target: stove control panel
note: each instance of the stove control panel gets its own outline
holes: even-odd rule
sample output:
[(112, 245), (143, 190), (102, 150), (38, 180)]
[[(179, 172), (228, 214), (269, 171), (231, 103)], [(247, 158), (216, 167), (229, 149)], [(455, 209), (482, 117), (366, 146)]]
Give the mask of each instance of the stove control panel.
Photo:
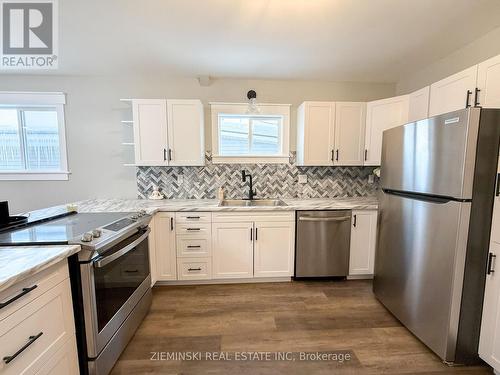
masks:
[(149, 216), (145, 210), (141, 210), (128, 216), (111, 223), (105, 226), (94, 229), (83, 234), (79, 239), (82, 244), (86, 244), (86, 246), (97, 247), (99, 243), (105, 242), (111, 238), (119, 235), (119, 232), (125, 228), (130, 226), (141, 220), (147, 216)]

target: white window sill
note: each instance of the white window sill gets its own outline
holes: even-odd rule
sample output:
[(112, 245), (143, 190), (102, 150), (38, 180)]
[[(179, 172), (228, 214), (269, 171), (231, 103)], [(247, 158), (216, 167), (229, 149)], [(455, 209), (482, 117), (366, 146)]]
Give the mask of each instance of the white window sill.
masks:
[(29, 171), (0, 171), (0, 180), (9, 181), (20, 181), (35, 180), (58, 181), (65, 181), (69, 179), (70, 172), (66, 171)]
[(212, 156), (212, 164), (289, 164), (289, 156), (236, 156)]

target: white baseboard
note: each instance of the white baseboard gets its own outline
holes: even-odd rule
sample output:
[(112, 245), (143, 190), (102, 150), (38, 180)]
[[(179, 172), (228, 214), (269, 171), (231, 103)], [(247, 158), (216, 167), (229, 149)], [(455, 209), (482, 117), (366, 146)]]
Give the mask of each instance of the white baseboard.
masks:
[(291, 277), (272, 277), (268, 278), (252, 278), (230, 279), (223, 279), (201, 280), (182, 280), (162, 281), (158, 281), (154, 284), (157, 286), (174, 285), (197, 285), (220, 284), (224, 284), (257, 283), (282, 282), (291, 282)]
[(351, 275), (347, 276), (347, 280), (358, 280), (369, 279), (373, 279), (374, 275), (372, 274), (367, 274), (365, 275)]

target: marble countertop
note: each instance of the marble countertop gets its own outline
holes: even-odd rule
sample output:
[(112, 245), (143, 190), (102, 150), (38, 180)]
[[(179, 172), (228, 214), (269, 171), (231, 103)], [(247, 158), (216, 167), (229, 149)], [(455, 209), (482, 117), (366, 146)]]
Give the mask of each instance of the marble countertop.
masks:
[(80, 246), (76, 245), (66, 245), (60, 246), (49, 245), (45, 246), (31, 246), (21, 247), (17, 246), (5, 247), (0, 247), (0, 292), (6, 289), (14, 284), (31, 276), (55, 264), (80, 251)]
[[(341, 209), (378, 209), (378, 202), (376, 197), (353, 197), (349, 198), (321, 199), (283, 199), (287, 206), (257, 207), (219, 207), (217, 200), (161, 200), (157, 201), (134, 199), (94, 199), (76, 202), (78, 212), (130, 212), (145, 210), (149, 213), (153, 214), (160, 211), (172, 212), (177, 211), (274, 211), (322, 210)], [(62, 260), (79, 251), (81, 247), (72, 245), (56, 246), (45, 246), (7, 247), (0, 247), (0, 291), (4, 290), (10, 286)], [(39, 218), (60, 214), (67, 211), (66, 205), (62, 205), (35, 211), (29, 213), (30, 217)]]
[(287, 206), (251, 207), (220, 207), (217, 200), (213, 199), (201, 200), (194, 199), (184, 200), (157, 200), (159, 201), (136, 199), (131, 200), (123, 199), (97, 199), (87, 200), (75, 203), (79, 212), (130, 212), (144, 210), (152, 214), (159, 211), (209, 211), (213, 212), (222, 211), (286, 211), (311, 210), (352, 209), (378, 209), (378, 202), (376, 197), (351, 197), (349, 198), (319, 199), (283, 199)]

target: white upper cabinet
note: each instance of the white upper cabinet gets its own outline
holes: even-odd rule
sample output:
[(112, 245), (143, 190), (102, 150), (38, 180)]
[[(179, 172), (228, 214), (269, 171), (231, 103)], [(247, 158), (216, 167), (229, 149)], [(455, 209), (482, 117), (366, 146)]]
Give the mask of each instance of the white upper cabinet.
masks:
[(430, 86), (426, 87), (409, 94), (409, 103), (408, 122), (418, 121), (419, 120), (426, 119), (429, 115)]
[(363, 165), (364, 159), (365, 135), (366, 113), (366, 103), (354, 102), (336, 102), (335, 115), (334, 145), (335, 143), (334, 165), (343, 166), (358, 166)]
[(167, 156), (169, 165), (174, 166), (203, 166), (205, 162), (204, 118), (203, 106), (200, 100), (169, 100), (167, 102), (168, 126), (168, 145)]
[(376, 166), (381, 164), (381, 157), (382, 139), (383, 131), (407, 123), (408, 119), (409, 99), (408, 94), (396, 97), (374, 101), (367, 103), (366, 125), (364, 165), (371, 166)]
[(430, 95), (429, 116), (430, 117), (462, 109), (474, 105), (474, 99), (477, 77), (478, 66), (476, 65), (472, 67), (448, 77), (431, 85)]
[(329, 102), (304, 102), (298, 108), (297, 131), (297, 165), (302, 166), (333, 166), (334, 142), (335, 103)]
[(483, 62), (478, 65), (478, 70), (477, 87), (479, 90), (477, 98), (477, 104), (485, 108), (500, 108), (500, 55)]
[(163, 166), (167, 165), (166, 151), (167, 125), (166, 100), (160, 99), (138, 99), (133, 101), (133, 121), (135, 153), (135, 164), (145, 166)]
[(142, 166), (199, 166), (204, 165), (205, 144), (204, 139), (204, 119), (202, 103), (198, 100), (175, 100), (153, 99), (133, 99), (134, 142), (135, 152), (135, 164)]

